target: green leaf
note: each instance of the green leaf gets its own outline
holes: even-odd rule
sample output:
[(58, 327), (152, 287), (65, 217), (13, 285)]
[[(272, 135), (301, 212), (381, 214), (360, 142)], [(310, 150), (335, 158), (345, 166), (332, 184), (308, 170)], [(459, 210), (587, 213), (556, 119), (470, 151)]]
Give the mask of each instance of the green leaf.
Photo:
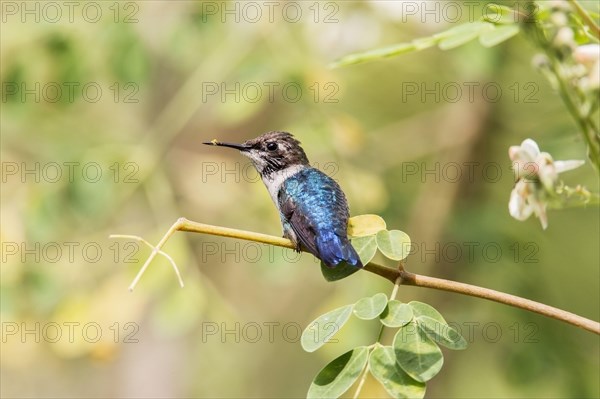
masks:
[(484, 9), (484, 12), (482, 16), (482, 20), (488, 22), (495, 24), (513, 24), (518, 22), (517, 14), (515, 12), (512, 8), (506, 6), (495, 4), (487, 4)]
[(443, 39), (439, 42), (438, 47), (443, 50), (450, 50), (465, 44), (470, 41), (478, 37), (482, 33), (492, 28), (492, 24), (485, 22), (476, 21), (457, 26), (439, 34), (435, 37)]
[(467, 348), (467, 342), (455, 329), (444, 323), (440, 323), (439, 321), (427, 316), (420, 316), (416, 318), (417, 325), (433, 340), (439, 344), (454, 350), (462, 350)]
[(394, 349), (389, 346), (378, 346), (372, 352), (369, 359), (369, 366), (372, 374), (383, 386), (390, 396), (394, 398), (424, 398), (426, 387), (424, 383), (416, 381), (403, 371), (397, 364)]
[(392, 230), (390, 231), (384, 230), (377, 233), (377, 244), (380, 251), (387, 257), (393, 260), (402, 260), (409, 254), (411, 245), (410, 237), (404, 232), (397, 230)]
[(345, 278), (359, 271), (361, 268), (342, 262), (336, 266), (332, 268), (327, 266), (321, 261), (321, 271), (326, 281), (331, 282), (340, 280)]
[(433, 46), (440, 40), (434, 36), (429, 37), (419, 38), (409, 42), (401, 43), (376, 49), (370, 50), (364, 52), (354, 53), (346, 56), (329, 65), (333, 68), (350, 65), (387, 58), (393, 57), (408, 53), (420, 51)]
[(332, 361), (321, 370), (314, 379), (307, 394), (307, 398), (337, 398), (350, 388), (358, 378), (367, 363), (368, 357), (368, 347), (362, 346), (345, 353)]
[(381, 316), (381, 323), (387, 326), (392, 328), (401, 327), (405, 325), (411, 321), (413, 317), (413, 311), (411, 307), (407, 304), (402, 303), (397, 300), (392, 300), (388, 302), (388, 303), (386, 308)]
[(443, 355), (438, 345), (434, 342), (417, 326), (416, 322), (412, 322), (399, 329), (394, 339), (393, 345), (396, 357), (397, 364), (410, 376), (414, 379), (421, 382), (426, 382), (435, 376), (440, 370), (443, 364)]
[(417, 301), (410, 301), (409, 304), (413, 310), (415, 317), (426, 316), (434, 319), (443, 324), (448, 324), (441, 314), (437, 310), (431, 306), (425, 303)]
[[(488, 4), (481, 20), (462, 24), (429, 37), (419, 38), (408, 42), (348, 55), (331, 64), (332, 68), (362, 63), (419, 51), (429, 48), (437, 44), (440, 49), (449, 50), (458, 47), (471, 41), (498, 25), (508, 25), (517, 26), (518, 21), (514, 10), (508, 7), (492, 4)], [(481, 41), (484, 46), (493, 46), (515, 35), (514, 27), (506, 30), (502, 29)]]
[(504, 26), (499, 26), (481, 34), (479, 38), (479, 42), (485, 47), (492, 47), (497, 45), (509, 39), (519, 33), (519, 25), (502, 25)]
[(436, 309), (429, 305), (418, 301), (411, 301), (409, 304), (412, 309), (419, 327), (432, 339), (438, 343), (450, 349), (459, 350), (465, 349), (468, 346), (466, 341), (455, 328), (450, 327), (444, 318)]
[(351, 238), (351, 242), (353, 246), (357, 252), (363, 265), (367, 264), (372, 260), (376, 253), (377, 249), (377, 244), (375, 234), (370, 236), (362, 237)]
[(417, 50), (414, 44), (410, 43), (402, 43), (395, 45), (386, 47), (348, 55), (336, 61), (329, 66), (332, 68), (356, 64), (360, 63), (399, 55), (416, 51)]
[(439, 39), (433, 36), (429, 36), (431, 37), (426, 37), (414, 39), (411, 43), (415, 46), (415, 51), (419, 51), (432, 47), (438, 43)]
[(354, 315), (361, 319), (365, 320), (369, 320), (373, 319), (377, 317), (383, 312), (386, 307), (387, 303), (387, 296), (382, 293), (378, 293), (371, 297), (363, 298), (356, 302), (353, 309)]
[(369, 236), (373, 235), (382, 230), (386, 230), (386, 224), (383, 218), (377, 215), (371, 214), (364, 214), (366, 215), (361, 215), (350, 218), (348, 224), (348, 235), (352, 237), (360, 237)]
[(303, 332), (301, 338), (301, 344), (303, 349), (308, 352), (313, 352), (330, 340), (341, 328), (347, 321), (352, 313), (353, 305), (348, 305), (335, 309), (320, 316), (312, 322), (309, 325)]

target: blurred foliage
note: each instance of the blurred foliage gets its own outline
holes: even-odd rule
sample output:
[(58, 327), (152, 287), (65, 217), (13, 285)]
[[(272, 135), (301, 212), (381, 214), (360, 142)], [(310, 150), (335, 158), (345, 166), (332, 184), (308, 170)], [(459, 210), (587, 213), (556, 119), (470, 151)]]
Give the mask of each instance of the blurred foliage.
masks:
[[(343, 55), (428, 36), (470, 19), (467, 11), (450, 23), (443, 12), (445, 2), (427, 2), (434, 12), (426, 15), (418, 2), (301, 2), (302, 15), (296, 23), (282, 18), (282, 4), (275, 8), (271, 23), (266, 6), (256, 22), (223, 13), (226, 8), (242, 10), (242, 2), (98, 2), (102, 17), (92, 23), (93, 9), (77, 2), (72, 23), (65, 7), (58, 23), (36, 2), (3, 2), (0, 45), (2, 86), (1, 133), (2, 182), (1, 235), (2, 397), (300, 397), (323, 365), (355, 347), (371, 344), (378, 331), (377, 321), (353, 320), (316, 354), (305, 354), (300, 344), (301, 329), (320, 314), (390, 288), (388, 282), (363, 272), (337, 283), (324, 282), (314, 258), (250, 243), (179, 233), (164, 248), (182, 268), (186, 287), (180, 290), (167, 262), (154, 263), (132, 295), (126, 288), (149, 251), (129, 243), (108, 241), (109, 233), (137, 233), (154, 243), (178, 217), (280, 235), (279, 218), (265, 189), (239, 154), (216, 152), (200, 143), (214, 138), (239, 142), (275, 128), (292, 132), (301, 140), (310, 160), (338, 180), (348, 196), (352, 214), (375, 213), (411, 236), (414, 252), (406, 259), (409, 270), (485, 286), (544, 302), (598, 320), (600, 297), (599, 213), (597, 207), (550, 211), (550, 227), (543, 233), (534, 219), (519, 223), (508, 215), (507, 203), (514, 181), (506, 149), (530, 136), (557, 159), (584, 159), (586, 149), (561, 101), (546, 79), (531, 67), (532, 46), (520, 36), (489, 50), (474, 42), (449, 52), (434, 49), (379, 62), (333, 70), (326, 67)], [(598, 337), (559, 322), (486, 301), (411, 287), (400, 287), (401, 302), (421, 301), (433, 304), (469, 343), (469, 350), (445, 354), (449, 364), (427, 387), (427, 397), (600, 397)], [(591, 165), (569, 172), (569, 178), (597, 192), (599, 183)], [(370, 397), (387, 396), (378, 382), (368, 378), (362, 393)], [(40, 8), (38, 14), (23, 14), (23, 4)], [(72, 341), (66, 323), (76, 323)], [(585, 7), (598, 11), (597, 2), (584, 2)], [(407, 13), (406, 3), (418, 6), (414, 14)], [(454, 165), (460, 165), (461, 177), (454, 178)], [(56, 327), (63, 337), (51, 343)], [(257, 100), (253, 93), (257, 85), (263, 91)], [(62, 177), (53, 179), (57, 163)], [(303, 93), (296, 101), (294, 88)]]

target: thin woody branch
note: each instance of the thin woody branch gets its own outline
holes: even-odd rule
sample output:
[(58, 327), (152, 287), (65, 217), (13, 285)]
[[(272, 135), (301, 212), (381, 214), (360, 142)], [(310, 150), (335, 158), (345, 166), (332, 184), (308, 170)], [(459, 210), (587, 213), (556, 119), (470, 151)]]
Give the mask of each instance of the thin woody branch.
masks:
[(407, 271), (401, 271), (400, 275), (402, 279), (402, 284), (436, 289), (485, 299), (519, 308), (533, 312), (571, 324), (600, 335), (600, 323), (554, 307), (520, 297), (494, 290), (473, 285), (432, 277), (415, 274)]
[[(554, 307), (513, 295), (473, 285), (437, 278), (415, 274), (404, 270), (402, 266), (398, 269), (393, 269), (372, 262), (364, 266), (364, 270), (378, 275), (394, 283), (400, 278), (400, 284), (431, 288), (485, 299), (508, 305), (533, 312), (568, 323), (600, 335), (600, 323)], [(131, 292), (151, 262), (159, 253), (172, 261), (161, 249), (171, 236), (177, 231), (192, 232), (239, 239), (268, 244), (291, 249), (296, 247), (287, 239), (253, 232), (211, 225), (191, 221), (181, 217), (173, 224), (155, 247), (153, 247), (141, 238), (134, 236), (111, 235), (111, 238), (121, 238), (126, 237), (138, 239), (151, 246), (153, 250), (140, 270), (129, 288)], [(179, 273), (174, 262), (171, 263), (179, 277)]]

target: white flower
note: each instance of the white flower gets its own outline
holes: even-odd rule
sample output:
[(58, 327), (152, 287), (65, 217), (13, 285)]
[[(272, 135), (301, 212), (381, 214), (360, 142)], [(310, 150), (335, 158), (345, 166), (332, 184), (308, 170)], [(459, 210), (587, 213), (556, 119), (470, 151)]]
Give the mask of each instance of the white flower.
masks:
[(527, 183), (521, 180), (516, 183), (516, 184), (511, 193), (509, 204), (509, 212), (511, 216), (520, 221), (524, 221), (532, 214), (533, 208), (528, 205), (528, 191)]
[(547, 204), (542, 199), (537, 197), (539, 193), (535, 187), (535, 183), (522, 180), (519, 180), (516, 184), (510, 195), (509, 206), (509, 212), (512, 217), (520, 221), (525, 221), (533, 212), (540, 219), (543, 229), (546, 229), (548, 225), (546, 211)]
[(539, 218), (543, 228), (546, 229), (548, 224), (546, 212), (548, 195), (555, 194), (558, 181), (558, 174), (579, 167), (585, 163), (581, 160), (554, 161), (549, 153), (540, 151), (536, 142), (531, 139), (526, 139), (518, 146), (510, 146), (508, 155), (513, 162), (513, 168), (517, 182), (511, 193), (509, 204), (509, 212), (511, 216), (520, 221), (526, 220), (533, 213)]
[(513, 169), (516, 175), (516, 180), (526, 176), (533, 178), (537, 173), (537, 167), (535, 163), (536, 158), (539, 156), (540, 152), (539, 148), (536, 142), (530, 139), (525, 139), (520, 146), (513, 146), (509, 147), (509, 156), (513, 163)]
[(582, 45), (577, 47), (574, 52), (573, 56), (576, 61), (580, 63), (588, 66), (592, 65), (600, 60), (600, 44), (588, 44)]

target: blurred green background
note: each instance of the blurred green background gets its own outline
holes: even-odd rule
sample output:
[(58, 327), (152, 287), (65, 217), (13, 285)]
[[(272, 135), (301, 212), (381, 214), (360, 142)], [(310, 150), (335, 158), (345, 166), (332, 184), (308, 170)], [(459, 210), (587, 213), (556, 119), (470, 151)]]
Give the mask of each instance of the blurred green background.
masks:
[[(378, 62), (332, 70), (327, 65), (342, 55), (429, 35), (480, 15), (485, 2), (342, 2), (250, 3), (181, 1), (100, 2), (1, 2), (2, 145), (1, 396), (5, 397), (303, 397), (319, 368), (353, 346), (371, 344), (377, 337), (377, 324), (354, 320), (339, 333), (338, 340), (309, 355), (298, 343), (300, 331), (319, 314), (371, 294), (391, 291), (391, 285), (376, 275), (360, 273), (338, 283), (325, 283), (313, 257), (262, 245), (188, 233), (177, 233), (164, 248), (180, 266), (186, 286), (181, 290), (166, 260), (156, 259), (132, 294), (126, 288), (150, 251), (130, 240), (108, 240), (108, 234), (138, 234), (155, 243), (179, 216), (206, 223), (281, 235), (279, 218), (265, 188), (246, 160), (236, 152), (201, 145), (206, 140), (243, 141), (269, 130), (289, 130), (301, 140), (311, 162), (337, 179), (347, 194), (353, 215), (375, 213), (384, 216), (389, 228), (405, 230), (416, 244), (407, 264), (410, 271), (481, 285), (532, 299), (600, 320), (599, 213), (597, 208), (549, 211), (549, 228), (544, 232), (535, 217), (521, 223), (509, 217), (507, 203), (514, 182), (506, 150), (530, 136), (557, 159), (585, 159), (585, 146), (558, 96), (530, 65), (536, 49), (521, 36), (489, 50), (475, 42), (447, 53), (435, 49)], [(599, 397), (600, 337), (553, 320), (483, 300), (419, 288), (400, 287), (400, 301), (421, 300), (438, 308), (471, 342), (466, 352), (445, 352), (445, 367), (428, 385), (427, 397)], [(571, 185), (580, 183), (597, 192), (598, 178), (590, 164), (562, 176)], [(367, 379), (364, 397), (387, 397), (376, 381)]]

